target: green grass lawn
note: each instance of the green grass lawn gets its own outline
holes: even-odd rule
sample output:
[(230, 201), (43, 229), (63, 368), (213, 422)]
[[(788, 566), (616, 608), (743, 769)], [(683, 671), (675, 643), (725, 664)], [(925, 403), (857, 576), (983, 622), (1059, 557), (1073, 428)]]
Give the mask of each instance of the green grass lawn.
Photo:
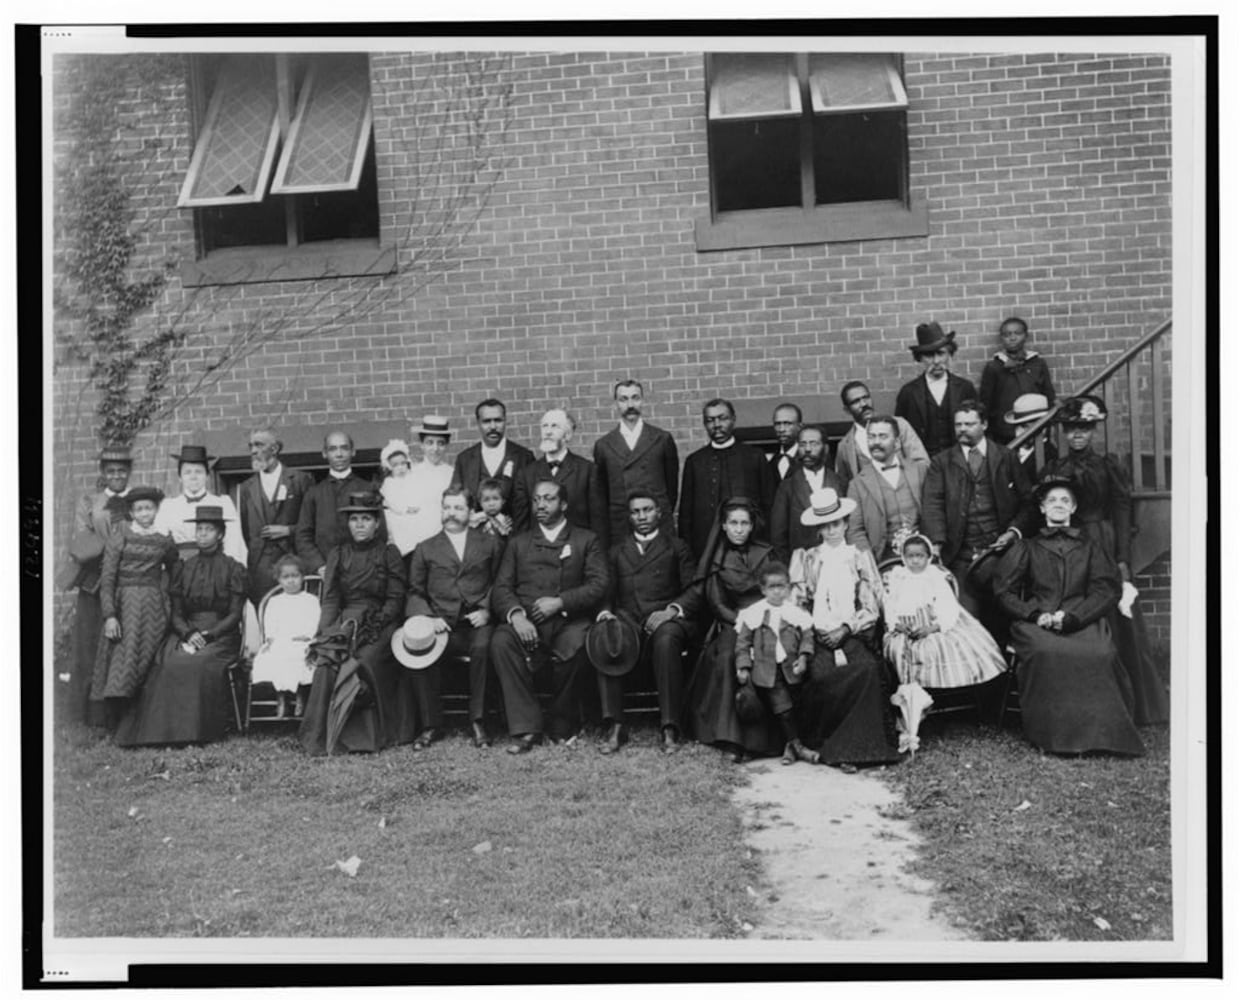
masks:
[(913, 761), (885, 771), (884, 778), (905, 797), (895, 814), (908, 818), (925, 841), (915, 870), (938, 883), (941, 893), (938, 904), (956, 923), (980, 940), (1078, 941), (1167, 940), (1172, 937), (1169, 758), (1168, 730), (1151, 726), (1141, 730), (1148, 754), (1140, 759), (1099, 756), (1070, 758), (1044, 755), (1024, 740), (1017, 725), (1005, 731), (931, 716), (923, 725), (921, 748)]
[[(742, 936), (742, 924), (755, 918), (745, 887), (761, 877), (742, 840), (741, 824), (728, 799), (741, 775), (712, 750), (691, 745), (669, 758), (659, 753), (654, 732), (639, 732), (621, 754), (603, 758), (591, 744), (573, 749), (544, 746), (525, 756), (476, 749), (459, 733), (420, 754), (398, 747), (373, 756), (307, 757), (291, 735), (257, 735), (199, 748), (123, 750), (79, 727), (56, 737), (54, 770), (55, 933), (59, 936), (246, 936), (716, 938)], [(334, 866), (355, 855), (362, 861), (354, 878)]]

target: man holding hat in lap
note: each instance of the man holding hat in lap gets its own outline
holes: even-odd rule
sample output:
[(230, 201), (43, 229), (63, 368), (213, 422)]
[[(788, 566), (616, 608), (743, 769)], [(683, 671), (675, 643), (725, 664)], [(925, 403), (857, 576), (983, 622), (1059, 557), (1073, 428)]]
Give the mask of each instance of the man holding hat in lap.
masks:
[[(435, 648), (452, 656), (469, 656), (470, 715), (474, 745), (480, 748), (491, 744), (484, 725), (485, 696), (492, 626), (490, 609), (491, 587), (499, 569), (502, 548), (497, 537), (468, 526), (472, 498), (464, 487), (444, 491), (441, 503), (442, 531), (416, 546), (411, 557), (409, 591), (404, 614), (412, 621), (416, 615), (431, 623), (434, 637), (443, 641)], [(420, 672), (427, 678), (426, 690), (418, 693), (438, 706), (440, 697), (440, 669), (437, 663)], [(407, 640), (407, 628), (393, 637), (393, 649), (399, 661), (413, 667)]]
[[(633, 645), (631, 666), (644, 659), (651, 667), (658, 692), (663, 751), (670, 754), (677, 749), (683, 704), (683, 655), (694, 635), (693, 616), (701, 604), (700, 588), (694, 585), (694, 563), (686, 541), (661, 529), (663, 512), (652, 490), (631, 490), (628, 501), (631, 532), (612, 547), (608, 555), (611, 574), (611, 594), (587, 640), (587, 649), (599, 673), (599, 684), (605, 716), (609, 705), (614, 705), (616, 722), (602, 748), (604, 753), (617, 750), (622, 737), (619, 712), (622, 676), (612, 676), (599, 664), (614, 662), (616, 657), (605, 655), (617, 646), (616, 632), (621, 622)], [(609, 620), (618, 623), (607, 631), (601, 627)]]
[(526, 753), (543, 738), (544, 722), (535, 687), (535, 669), (545, 667), (549, 658), (552, 677), (552, 704), (548, 730), (553, 738), (566, 739), (575, 731), (577, 719), (574, 683), (584, 657), (585, 634), (607, 592), (609, 581), (606, 556), (594, 533), (567, 522), (564, 485), (550, 479), (537, 482), (533, 492), (534, 528), (511, 539), (506, 547), (492, 592), (492, 610), (500, 621), (491, 640), (491, 657), (502, 688), (509, 729), (517, 741), (508, 748), (510, 753)]

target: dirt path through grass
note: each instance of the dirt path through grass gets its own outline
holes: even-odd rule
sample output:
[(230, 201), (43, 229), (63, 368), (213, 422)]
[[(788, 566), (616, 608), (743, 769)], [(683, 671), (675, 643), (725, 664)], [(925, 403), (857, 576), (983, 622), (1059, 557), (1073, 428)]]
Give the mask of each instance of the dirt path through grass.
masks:
[(734, 800), (741, 810), (748, 844), (761, 862), (771, 884), (760, 893), (758, 920), (751, 938), (871, 940), (961, 940), (965, 935), (930, 912), (933, 885), (904, 869), (914, 859), (918, 838), (907, 821), (888, 818), (884, 814), (899, 798), (875, 777), (801, 764), (787, 768), (775, 760), (764, 760), (745, 765), (751, 782), (734, 793)]

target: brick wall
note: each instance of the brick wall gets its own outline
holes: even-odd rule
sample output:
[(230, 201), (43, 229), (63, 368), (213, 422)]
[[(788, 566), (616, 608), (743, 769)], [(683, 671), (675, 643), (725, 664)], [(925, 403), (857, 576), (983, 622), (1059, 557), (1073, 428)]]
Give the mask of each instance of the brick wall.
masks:
[[(398, 246), (401, 273), (388, 277), (273, 283), (188, 291), (174, 282), (156, 315), (180, 314), (198, 333), (185, 363), (200, 367), (255, 329), (275, 331), (271, 340), (139, 441), (139, 479), (171, 486), (168, 453), (200, 429), (235, 429), (238, 452), (249, 425), (397, 419), (439, 411), (470, 436), (473, 403), (492, 393), (508, 401), (512, 436), (531, 444), (542, 410), (564, 404), (578, 416), (577, 449), (583, 451), (611, 424), (610, 385), (630, 375), (646, 382), (649, 418), (674, 432), (684, 456), (703, 441), (698, 414), (704, 399), (836, 395), (847, 377), (866, 378), (883, 408), (917, 371), (906, 349), (917, 323), (932, 318), (959, 332), (956, 371), (978, 379), (1000, 319), (1014, 312), (1030, 320), (1032, 345), (1049, 356), (1057, 385), (1070, 390), (1170, 312), (1170, 67), (1162, 55), (905, 55), (911, 185), (929, 205), (929, 237), (706, 253), (694, 249), (693, 222), (710, 211), (702, 54), (517, 54), (499, 79), (512, 87), (512, 123), (503, 140), (504, 167), (474, 225), (433, 270), (419, 267), (418, 207), (445, 193), (418, 157), (418, 121), (450, 125), (451, 93), (424, 85), (453, 58), (389, 52), (371, 56), (382, 239)], [(134, 179), (147, 260), (194, 255), (191, 214), (173, 208), (192, 148), (183, 65), (142, 95), (148, 110), (134, 119), (160, 147)], [(80, 376), (69, 365), (55, 376), (57, 457), (63, 480), (84, 487), (92, 476), (90, 422), (70, 417)], [(62, 518), (72, 497), (56, 499)]]
[(1169, 553), (1153, 563), (1135, 577), (1133, 582), (1140, 594), (1139, 602), (1145, 618), (1151, 644), (1156, 649), (1169, 649), (1171, 638), (1171, 556)]

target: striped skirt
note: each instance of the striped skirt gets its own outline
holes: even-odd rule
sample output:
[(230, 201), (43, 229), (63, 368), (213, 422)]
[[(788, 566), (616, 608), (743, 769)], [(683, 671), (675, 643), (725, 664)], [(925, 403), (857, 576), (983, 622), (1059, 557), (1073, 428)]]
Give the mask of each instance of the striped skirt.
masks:
[(915, 641), (904, 632), (888, 631), (884, 637), (883, 653), (896, 670), (900, 683), (916, 682), (927, 688), (951, 688), (969, 686), (982, 683), (1000, 675), (1007, 667), (995, 641), (976, 618), (962, 608), (957, 622), (950, 630), (937, 632)]

